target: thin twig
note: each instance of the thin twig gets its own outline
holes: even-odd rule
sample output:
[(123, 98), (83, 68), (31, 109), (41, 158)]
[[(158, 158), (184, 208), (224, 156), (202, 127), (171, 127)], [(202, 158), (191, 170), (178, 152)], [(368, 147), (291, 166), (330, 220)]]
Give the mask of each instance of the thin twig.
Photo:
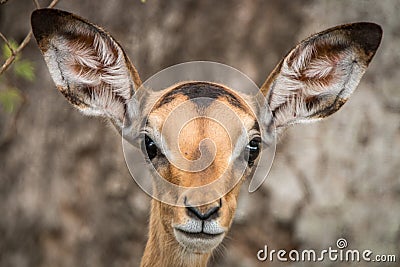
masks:
[(40, 7), (40, 5), (38, 1), (39, 0), (33, 0), (34, 3), (37, 9), (41, 8)]
[[(13, 62), (18, 54), (22, 51), (29, 42), (31, 39), (33, 35), (32, 30), (30, 30), (30, 31), (16, 50), (13, 50), (11, 49), (12, 53), (12, 54), (5, 62), (0, 69), (0, 75), (2, 75), (8, 68)], [(60, 1), (58, 0), (53, 0), (48, 6), (48, 8), (52, 8)], [(0, 33), (1, 34), (1, 38), (5, 41), (8, 47), (11, 48), (9, 42), (8, 42), (7, 38), (5, 38), (3, 34)]]
[(53, 0), (49, 5), (47, 8), (52, 8), (60, 1), (58, 0)]
[(15, 59), (17, 54), (21, 52), (29, 42), (33, 35), (32, 30), (31, 30), (20, 45), (12, 54), (6, 61), (0, 69), (0, 75), (10, 66)]
[(11, 54), (15, 54), (15, 52), (11, 44), (7, 38), (0, 32), (0, 36), (6, 44), (11, 52)]

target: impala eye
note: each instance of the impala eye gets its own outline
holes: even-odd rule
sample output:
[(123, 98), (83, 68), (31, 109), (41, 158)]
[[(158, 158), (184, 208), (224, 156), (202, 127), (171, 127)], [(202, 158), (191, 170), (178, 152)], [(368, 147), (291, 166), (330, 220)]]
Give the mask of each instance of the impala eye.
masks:
[(254, 162), (257, 158), (260, 152), (260, 147), (261, 139), (257, 137), (251, 140), (246, 147), (246, 149), (248, 153), (248, 164), (251, 168), (254, 164)]
[(148, 158), (151, 160), (157, 156), (159, 150), (156, 144), (149, 136), (145, 135), (145, 146)]

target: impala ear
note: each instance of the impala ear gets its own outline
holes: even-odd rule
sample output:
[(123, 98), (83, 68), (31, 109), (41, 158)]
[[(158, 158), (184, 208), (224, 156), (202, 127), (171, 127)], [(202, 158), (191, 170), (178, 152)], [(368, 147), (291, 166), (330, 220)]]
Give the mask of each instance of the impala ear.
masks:
[(375, 54), (382, 37), (382, 30), (379, 25), (372, 23), (356, 23), (335, 27), (314, 35), (299, 43), (278, 65), (260, 89), (266, 97), (267, 104), (272, 112), (272, 120), (266, 123), (274, 123), (277, 129), (293, 124), (315, 121), (326, 117), (337, 111), (346, 102), (357, 86), (369, 63)]
[(33, 33), (42, 52), (51, 75), (58, 89), (70, 103), (86, 115), (100, 116), (109, 118), (120, 132), (122, 130), (124, 119), (133, 117), (136, 107), (134, 99), (134, 87), (139, 88), (141, 82), (137, 72), (119, 44), (108, 34), (100, 28), (70, 13), (53, 9), (39, 9), (32, 13), (31, 21)]

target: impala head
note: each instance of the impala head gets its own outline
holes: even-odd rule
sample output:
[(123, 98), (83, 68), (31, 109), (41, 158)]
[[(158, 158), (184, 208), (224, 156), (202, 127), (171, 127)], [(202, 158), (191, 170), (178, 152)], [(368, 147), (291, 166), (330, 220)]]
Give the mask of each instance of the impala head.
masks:
[[(142, 84), (137, 72), (119, 44), (102, 29), (72, 14), (62, 11), (45, 9), (35, 11), (32, 16), (33, 31), (56, 86), (69, 102), (84, 114), (109, 118), (119, 132), (138, 143), (147, 159), (148, 167), (164, 179), (175, 185), (188, 189), (182, 193), (166, 192), (154, 185), (154, 191), (159, 194), (171, 194), (177, 205), (153, 200), (151, 227), (165, 233), (166, 243), (175, 244), (189, 253), (199, 254), (211, 252), (224, 238), (233, 220), (240, 186), (256, 167), (261, 149), (268, 149), (268, 140), (290, 124), (317, 121), (336, 112), (348, 99), (355, 89), (380, 43), (382, 31), (378, 25), (371, 23), (355, 23), (332, 28), (312, 36), (301, 42), (284, 57), (259, 90), (265, 97), (264, 103), (259, 107), (246, 95), (223, 84), (206, 81), (185, 81), (156, 92), (147, 92), (146, 96), (135, 93)], [(211, 184), (222, 177), (222, 181), (203, 191), (196, 188)]]
[(188, 251), (199, 253), (209, 252), (219, 244), (230, 227), (234, 213), (239, 189), (244, 177), (248, 176), (261, 149), (261, 134), (256, 115), (246, 101), (234, 91), (224, 85), (208, 82), (191, 81), (178, 84), (164, 90), (157, 97), (149, 112), (146, 112), (145, 134), (145, 148), (154, 170), (161, 177), (184, 190), (165, 189), (156, 187), (155, 191), (168, 192), (172, 197), (172, 201), (161, 195), (155, 195), (156, 198), (166, 200), (157, 202), (162, 215), (160, 219), (166, 231), (172, 236)]

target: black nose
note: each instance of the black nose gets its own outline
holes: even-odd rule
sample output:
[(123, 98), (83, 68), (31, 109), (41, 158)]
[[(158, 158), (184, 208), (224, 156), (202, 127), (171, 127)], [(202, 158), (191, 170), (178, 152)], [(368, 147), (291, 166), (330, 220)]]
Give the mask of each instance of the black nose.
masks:
[(185, 198), (186, 211), (189, 217), (196, 218), (200, 219), (201, 220), (213, 219), (217, 217), (218, 217), (218, 212), (221, 207), (222, 202), (220, 198), (218, 204), (211, 206), (207, 207), (207, 208), (204, 212), (204, 205), (202, 209), (202, 207), (194, 207), (189, 204), (187, 204), (187, 198)]

